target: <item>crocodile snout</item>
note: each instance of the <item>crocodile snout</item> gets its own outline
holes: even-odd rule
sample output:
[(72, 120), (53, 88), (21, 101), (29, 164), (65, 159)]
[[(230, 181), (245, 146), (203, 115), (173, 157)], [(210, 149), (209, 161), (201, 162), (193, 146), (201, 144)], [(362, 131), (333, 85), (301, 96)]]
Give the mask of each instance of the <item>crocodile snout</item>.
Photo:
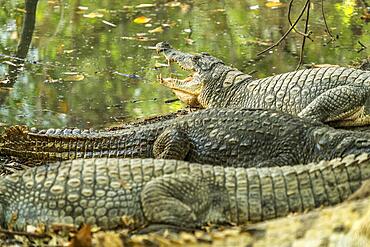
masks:
[(172, 48), (168, 42), (164, 41), (164, 42), (157, 43), (156, 45), (156, 49), (157, 53), (159, 53), (169, 49), (173, 49)]

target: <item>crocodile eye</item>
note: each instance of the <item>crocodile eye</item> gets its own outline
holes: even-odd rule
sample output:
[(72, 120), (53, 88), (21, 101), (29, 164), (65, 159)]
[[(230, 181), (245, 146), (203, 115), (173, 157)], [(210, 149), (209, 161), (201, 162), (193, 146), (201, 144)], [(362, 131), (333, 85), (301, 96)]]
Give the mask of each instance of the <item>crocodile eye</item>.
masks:
[(194, 55), (192, 58), (192, 60), (195, 62), (197, 62), (202, 58), (198, 55)]

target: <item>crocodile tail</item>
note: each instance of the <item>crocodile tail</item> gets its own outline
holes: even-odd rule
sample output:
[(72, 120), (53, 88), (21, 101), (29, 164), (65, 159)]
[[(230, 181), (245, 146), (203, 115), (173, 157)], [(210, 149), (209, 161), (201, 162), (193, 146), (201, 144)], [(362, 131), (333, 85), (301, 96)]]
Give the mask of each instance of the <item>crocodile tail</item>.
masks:
[(2, 134), (2, 139), (5, 140), (15, 140), (19, 138), (20, 138), (24, 139), (22, 138), (26, 137), (29, 131), (28, 132), (28, 127), (23, 125), (14, 125), (16, 126), (12, 126), (6, 129), (3, 135)]
[(5, 147), (14, 142), (24, 141), (27, 136), (28, 132), (28, 128), (25, 126), (16, 125), (8, 128), (5, 131), (0, 137), (0, 155), (4, 154), (3, 153), (1, 148)]

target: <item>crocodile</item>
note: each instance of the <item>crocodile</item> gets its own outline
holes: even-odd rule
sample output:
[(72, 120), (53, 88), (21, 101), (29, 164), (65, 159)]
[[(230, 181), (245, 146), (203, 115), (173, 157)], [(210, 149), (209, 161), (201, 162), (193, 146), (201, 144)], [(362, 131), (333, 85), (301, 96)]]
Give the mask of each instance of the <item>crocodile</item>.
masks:
[(304, 165), (263, 168), (240, 168), (206, 165), (175, 160), (147, 159), (123, 159), (109, 158), (81, 159), (58, 162), (32, 168), (0, 178), (0, 223), (7, 228), (23, 230), (29, 225), (80, 224), (85, 223), (98, 226), (104, 229), (123, 227), (133, 230), (145, 226), (154, 224), (184, 227), (200, 227), (208, 223), (221, 224), (242, 224), (248, 222), (257, 222), (284, 216), (294, 212), (302, 212), (325, 205), (332, 205), (342, 202), (357, 190), (370, 178), (370, 158), (367, 153), (356, 155), (350, 155), (343, 158)]
[(0, 154), (12, 156), (25, 159), (49, 161), (83, 158), (112, 157), (137, 158), (154, 158), (175, 159), (207, 164), (248, 167), (257, 165), (261, 167), (276, 165), (291, 165), (331, 159), (351, 154), (357, 154), (363, 152), (370, 153), (370, 135), (365, 133), (336, 129), (324, 124), (277, 111), (265, 109), (209, 108), (172, 119), (119, 130), (107, 131), (87, 130), (89, 131), (49, 129), (45, 132), (33, 132), (24, 126), (12, 126), (0, 137)]
[(174, 49), (166, 42), (161, 42), (156, 45), (157, 53), (163, 53), (169, 63), (175, 62), (184, 70), (191, 71), (192, 75), (184, 79), (158, 77), (161, 84), (173, 90), (180, 100), (190, 105), (206, 108), (211, 107), (241, 107), (275, 109), (295, 115), (306, 118), (332, 124), (337, 127), (352, 126), (362, 126), (370, 124), (370, 116), (365, 113), (364, 107), (370, 96), (370, 71), (341, 67), (330, 67), (305, 69), (260, 79), (254, 79), (249, 75), (242, 72), (235, 68), (225, 65), (223, 61), (206, 53), (192, 55)]

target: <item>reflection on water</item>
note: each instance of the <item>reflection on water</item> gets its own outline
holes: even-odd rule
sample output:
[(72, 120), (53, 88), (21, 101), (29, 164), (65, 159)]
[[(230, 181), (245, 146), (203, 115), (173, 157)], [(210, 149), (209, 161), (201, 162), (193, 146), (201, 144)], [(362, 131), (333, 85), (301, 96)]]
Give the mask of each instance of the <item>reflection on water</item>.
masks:
[[(289, 27), (286, 17), (287, 7), (285, 2), (273, 5), (265, 0), (243, 1), (228, 0), (222, 1), (147, 1), (124, 1), (106, 0), (89, 2), (71, 1), (39, 1), (37, 11), (36, 24), (31, 45), (22, 71), (17, 71), (15, 85), (10, 89), (0, 89), (0, 125), (25, 124), (44, 128), (69, 126), (82, 128), (101, 127), (135, 118), (174, 111), (184, 106), (180, 102), (164, 103), (175, 96), (157, 83), (156, 76), (160, 73), (169, 74), (169, 68), (155, 68), (166, 62), (151, 49), (159, 41), (167, 40), (176, 48), (189, 52), (205, 51), (222, 59), (247, 73), (257, 71), (253, 76), (262, 77), (283, 72), (294, 70), (297, 64), (301, 38), (298, 34), (293, 34), (269, 55), (256, 58), (256, 54), (278, 39)], [(325, 31), (324, 24), (320, 15), (320, 1), (315, 1), (311, 13), (311, 25), (314, 42), (308, 41), (305, 52), (305, 63), (324, 63), (345, 65), (354, 60), (367, 56), (368, 49), (357, 53), (361, 47), (358, 42), (370, 46), (369, 25), (361, 18), (364, 9), (360, 1), (325, 1), (326, 14), (329, 27), (339, 39), (332, 43)], [(17, 65), (16, 60), (6, 56), (16, 56), (17, 46), (21, 43), (22, 33), (22, 26), (25, 14), (24, 1), (0, 1), (0, 81), (11, 77), (12, 66)], [(294, 16), (298, 14), (303, 1), (296, 1)], [(174, 73), (184, 73), (175, 69), (170, 69)]]

